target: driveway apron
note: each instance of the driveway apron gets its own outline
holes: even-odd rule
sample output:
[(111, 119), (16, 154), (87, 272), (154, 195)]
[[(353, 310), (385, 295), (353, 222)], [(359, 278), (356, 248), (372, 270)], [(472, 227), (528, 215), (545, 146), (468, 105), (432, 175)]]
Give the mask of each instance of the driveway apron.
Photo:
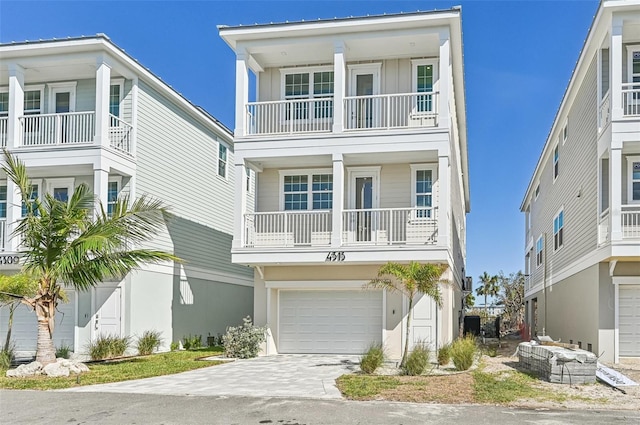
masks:
[(79, 392), (96, 392), (206, 396), (295, 397), (329, 399), (342, 397), (335, 384), (335, 379), (341, 375), (358, 370), (358, 356), (340, 355), (277, 355), (244, 360), (236, 360), (228, 363), (172, 375), (113, 383), (72, 388), (60, 391)]

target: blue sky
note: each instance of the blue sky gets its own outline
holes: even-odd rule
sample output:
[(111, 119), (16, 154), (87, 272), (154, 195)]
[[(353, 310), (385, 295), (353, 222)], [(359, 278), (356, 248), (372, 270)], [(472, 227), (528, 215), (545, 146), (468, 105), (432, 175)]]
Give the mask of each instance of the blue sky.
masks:
[(257, 1), (129, 1), (125, 2), (15, 1), (0, 0), (0, 42), (8, 42), (105, 33), (118, 45), (194, 103), (203, 107), (232, 129), (234, 118), (234, 54), (218, 36), (216, 26), (290, 21), (450, 8), (462, 4), (472, 213), (468, 215), (467, 272), (476, 282), (484, 270), (493, 275), (501, 270), (507, 273), (522, 269), (524, 261), (524, 218), (518, 209), (598, 5), (598, 0), (568, 1)]

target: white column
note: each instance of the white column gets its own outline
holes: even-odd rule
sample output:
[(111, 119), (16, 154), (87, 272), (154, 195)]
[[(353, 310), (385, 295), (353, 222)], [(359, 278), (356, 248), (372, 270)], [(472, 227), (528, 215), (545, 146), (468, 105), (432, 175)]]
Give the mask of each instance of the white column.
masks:
[(16, 64), (9, 64), (9, 97), (8, 114), (7, 139), (6, 146), (9, 150), (20, 145), (21, 143), (22, 130), (19, 119), (24, 113), (24, 71), (22, 67)]
[(105, 62), (103, 58), (99, 58), (97, 62), (96, 79), (96, 93), (95, 116), (95, 143), (104, 146), (109, 146), (110, 143), (109, 138), (109, 105), (110, 83), (110, 66)]
[(22, 198), (18, 187), (9, 179), (7, 179), (7, 212), (5, 234), (5, 250), (14, 252), (17, 251), (20, 240), (18, 236), (12, 237), (11, 236), (17, 225), (18, 220), (20, 220), (22, 213)]
[(439, 64), (438, 77), (439, 81), (437, 86), (439, 94), (437, 99), (438, 111), (438, 127), (449, 127), (450, 123), (449, 102), (450, 96), (454, 95), (449, 91), (452, 86), (451, 82), (450, 57), (450, 37), (448, 29), (443, 29), (440, 33)]
[(614, 18), (611, 33), (610, 60), (610, 67), (611, 71), (610, 75), (611, 105), (611, 117), (612, 121), (621, 119), (623, 115), (622, 100), (622, 58), (623, 54), (622, 49), (622, 21)]
[(342, 218), (344, 207), (344, 190), (345, 184), (343, 158), (342, 154), (338, 153), (333, 153), (333, 191), (332, 214), (332, 226), (331, 247), (339, 247), (342, 242), (342, 230), (343, 226), (342, 222)]
[(239, 158), (240, 163), (235, 164), (235, 186), (234, 209), (234, 236), (232, 244), (233, 248), (240, 248), (244, 246), (245, 242), (245, 219), (247, 199), (246, 182), (246, 166), (243, 159)]
[[(94, 169), (94, 192), (98, 201), (102, 202), (102, 206), (105, 210), (107, 209), (108, 195), (108, 189), (109, 171), (102, 169)], [(97, 206), (98, 208), (98, 202), (96, 202)], [(101, 168), (107, 168), (106, 166)]]
[(439, 156), (438, 165), (438, 195), (437, 208), (438, 231), (437, 244), (440, 245), (448, 246), (450, 237), (450, 218), (449, 214), (450, 208), (450, 170), (449, 157), (448, 156)]
[(614, 280), (614, 363), (617, 364), (619, 363), (619, 286)]
[[(246, 104), (248, 103), (249, 95), (248, 61), (249, 55), (244, 48), (238, 48), (236, 55), (236, 79), (235, 120), (235, 128), (234, 133), (235, 137), (242, 137), (245, 135), (246, 127)], [(244, 181), (244, 177), (240, 180)]]
[(137, 135), (138, 113), (138, 105), (139, 85), (139, 81), (138, 77), (134, 77), (132, 81), (131, 96), (131, 123), (132, 127), (131, 134), (131, 152), (135, 157), (137, 150)]
[(622, 144), (619, 143), (620, 146), (614, 146), (617, 144), (615, 140), (613, 142), (614, 145), (610, 151), (609, 169), (610, 173), (609, 177), (610, 191), (611, 235), (611, 241), (622, 240), (621, 210), (622, 198)]
[(335, 43), (334, 48), (334, 95), (333, 132), (342, 132), (344, 128), (344, 98), (346, 94), (346, 79), (345, 56), (345, 47), (344, 42), (340, 41)]

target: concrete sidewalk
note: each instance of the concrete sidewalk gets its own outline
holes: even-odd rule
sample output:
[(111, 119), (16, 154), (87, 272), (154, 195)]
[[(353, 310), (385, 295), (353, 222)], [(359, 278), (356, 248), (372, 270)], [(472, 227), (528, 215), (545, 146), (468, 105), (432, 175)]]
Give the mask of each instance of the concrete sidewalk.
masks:
[(335, 384), (335, 379), (341, 375), (358, 370), (359, 357), (350, 355), (278, 355), (245, 360), (237, 360), (220, 365), (172, 375), (106, 384), (78, 387), (60, 391), (71, 392), (97, 392), (172, 395), (215, 396), (285, 397), (328, 399), (340, 399), (341, 395)]

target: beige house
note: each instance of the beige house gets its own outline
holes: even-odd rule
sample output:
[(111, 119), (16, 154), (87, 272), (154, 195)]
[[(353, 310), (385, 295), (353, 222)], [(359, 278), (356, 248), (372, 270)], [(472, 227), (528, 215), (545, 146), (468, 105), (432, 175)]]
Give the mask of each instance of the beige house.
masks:
[[(235, 217), (232, 262), (254, 267), (254, 321), (269, 328), (270, 337), (264, 353), (362, 353), (372, 342), (383, 342), (392, 356), (400, 357), (407, 317), (407, 300), (398, 294), (361, 289), (386, 261), (446, 263), (449, 267), (448, 278), (452, 284), (444, 287), (444, 307), (440, 310), (427, 297), (418, 300), (412, 320), (412, 345), (421, 339), (436, 345), (456, 337), (461, 316), (461, 292), (464, 280), (466, 216), (470, 209), (460, 9), (367, 17), (219, 28), (221, 36), (236, 53), (236, 122), (234, 135), (235, 157)], [(255, 183), (249, 178), (255, 171)]]

